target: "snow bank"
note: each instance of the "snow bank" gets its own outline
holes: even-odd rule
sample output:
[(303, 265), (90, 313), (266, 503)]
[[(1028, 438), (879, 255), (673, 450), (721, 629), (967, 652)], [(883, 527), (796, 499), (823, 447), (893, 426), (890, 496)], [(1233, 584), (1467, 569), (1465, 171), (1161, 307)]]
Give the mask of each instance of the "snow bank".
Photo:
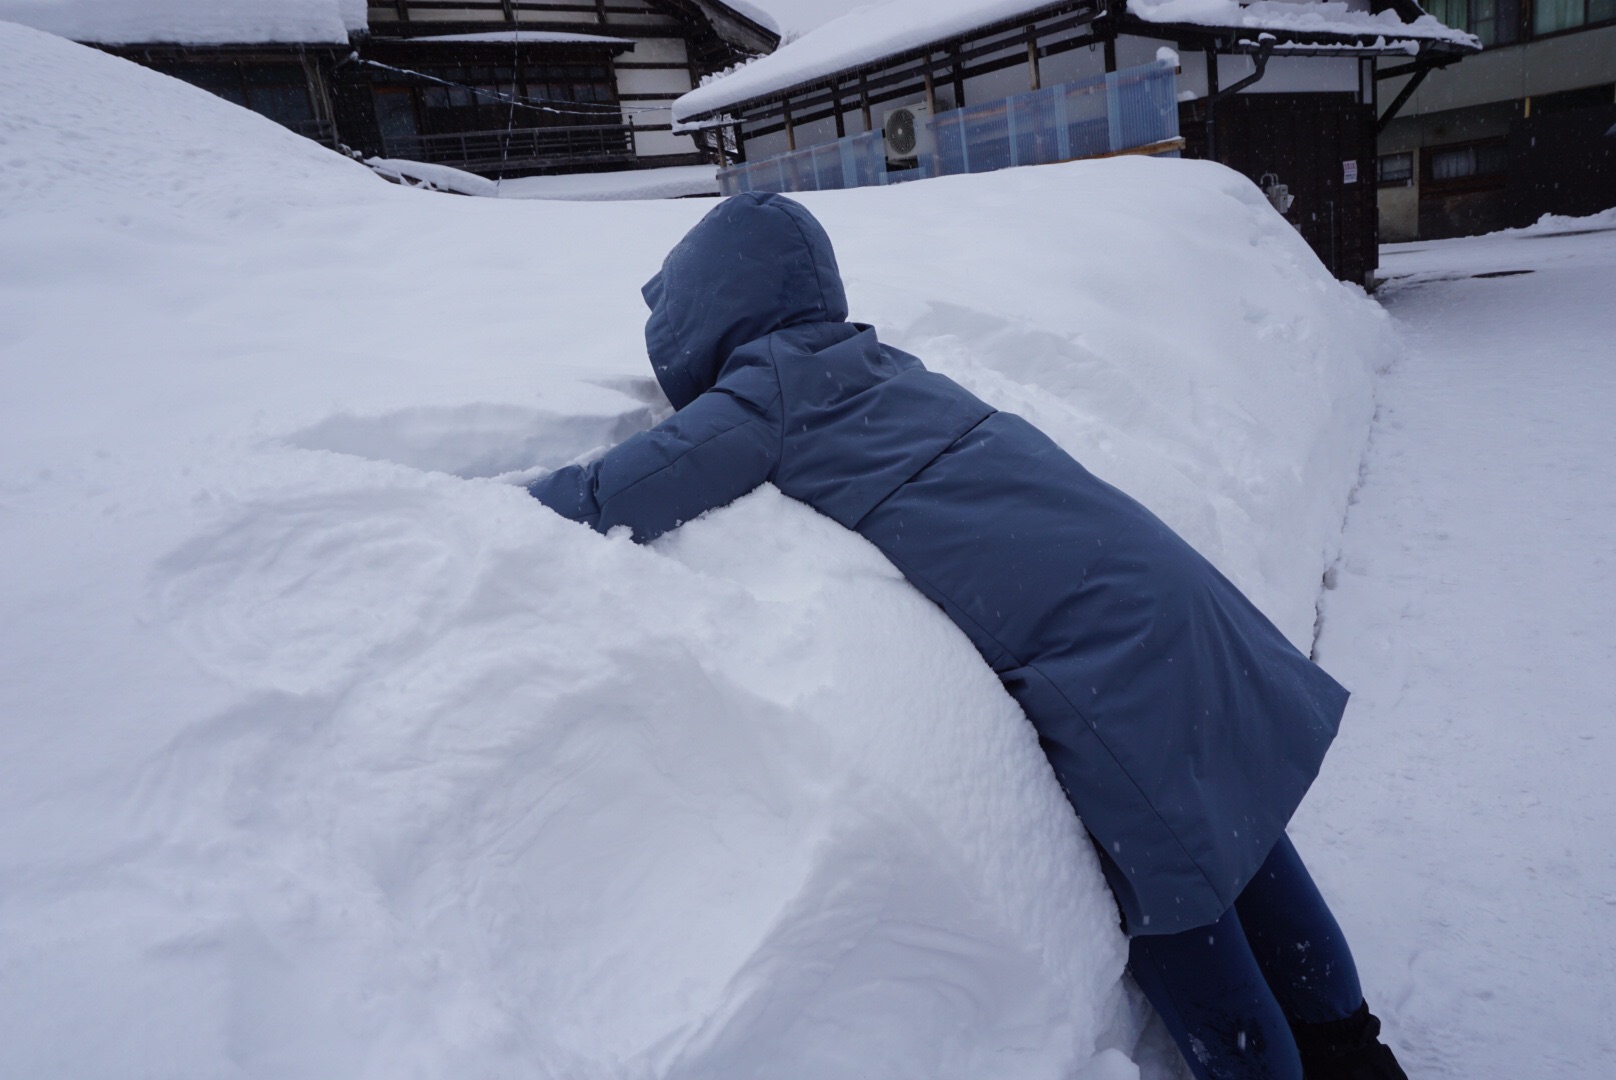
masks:
[[(0, 1075), (219, 1077), (925, 1077), (1124, 1075), (1138, 1027), (1110, 897), (1029, 729), (963, 637), (862, 540), (766, 488), (643, 549), (559, 520), (500, 475), (588, 456), (667, 413), (643, 358), (638, 287), (708, 204), (703, 200), (593, 204), (453, 198), (400, 187), (203, 92), (61, 40), (0, 24), (0, 365), (0, 720)], [(1336, 284), (1248, 182), (1209, 163), (1115, 160), (808, 197), (839, 245), (856, 315), (996, 402), (1023, 412), (1184, 531), (1304, 645), (1370, 411), (1369, 373), (1391, 350), (1385, 319), (1359, 292)]]
[(456, 194), (514, 199), (540, 199), (574, 201), (605, 201), (678, 198), (719, 194), (716, 167), (711, 165), (679, 166), (651, 169), (510, 178), (496, 181), (452, 167), (403, 159), (370, 158), (364, 163), (385, 178), (409, 185)]
[(595, 173), (583, 173), (515, 178), (503, 181), (499, 193), (502, 198), (572, 200), (581, 201), (677, 198), (718, 194), (717, 168), (711, 164)]
[(366, 0), (0, 0), (0, 21), (11, 21), (79, 41), (106, 44), (137, 43), (348, 43), (350, 32), (367, 29)]
[(365, 164), (379, 175), (394, 182), (443, 192), (484, 197), (497, 197), (500, 186), (498, 182), (454, 167), (405, 159), (373, 157), (365, 160)]

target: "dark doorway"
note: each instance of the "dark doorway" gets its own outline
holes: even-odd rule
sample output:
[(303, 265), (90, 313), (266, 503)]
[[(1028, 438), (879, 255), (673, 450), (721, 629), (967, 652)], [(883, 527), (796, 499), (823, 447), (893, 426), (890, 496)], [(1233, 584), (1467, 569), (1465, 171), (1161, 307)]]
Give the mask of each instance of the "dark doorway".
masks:
[[(1270, 94), (1241, 93), (1216, 104), (1217, 159), (1259, 184), (1270, 174), (1287, 187), (1294, 201), (1286, 215), (1329, 270), (1339, 279), (1366, 285), (1378, 264), (1378, 216), (1375, 179), (1376, 152), (1373, 109), (1349, 93)], [(1204, 156), (1205, 134), (1204, 103), (1181, 114), (1190, 156)]]

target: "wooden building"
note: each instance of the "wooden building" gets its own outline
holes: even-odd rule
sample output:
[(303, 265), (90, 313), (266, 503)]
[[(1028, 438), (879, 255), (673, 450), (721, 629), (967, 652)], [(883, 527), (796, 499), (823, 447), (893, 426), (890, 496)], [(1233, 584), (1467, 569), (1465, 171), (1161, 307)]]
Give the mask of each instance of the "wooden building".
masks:
[(330, 0), (329, 5), (259, 0), (250, 6), (202, 0), (165, 4), (143, 20), (138, 9), (64, 0), (60, 7), (42, 8), (35, 24), (195, 84), (331, 146), (373, 157), (402, 158), (447, 165), (489, 176), (682, 165), (705, 160), (695, 138), (672, 130), (669, 105), (708, 75), (776, 47), (775, 32), (720, 0)]
[(369, 0), (369, 29), (356, 60), (337, 69), (334, 92), (338, 126), (348, 143), (365, 154), (442, 163), (486, 174), (694, 164), (704, 159), (691, 135), (672, 132), (670, 104), (707, 75), (776, 47), (774, 32), (717, 0)]
[[(1374, 170), (1376, 129), (1403, 101), (1378, 111), (1377, 86), (1382, 79), (1448, 64), (1476, 50), (1474, 39), (1436, 22), (1412, 0), (1351, 0), (1345, 5), (1252, 2), (1196, 5), (1194, 21), (1172, 21), (1173, 6), (1151, 0), (1033, 0), (979, 5), (988, 15), (972, 20), (970, 0), (949, 0), (950, 20), (936, 17), (935, 0), (888, 0), (885, 4), (852, 13), (679, 100), (674, 117), (702, 133), (714, 150), (755, 160), (879, 128), (888, 109), (918, 103), (935, 113), (1149, 63), (1165, 43), (1179, 52), (1180, 127), (1188, 156), (1216, 159), (1259, 182), (1338, 278), (1368, 283), (1378, 263)], [(1397, 57), (1399, 62), (1376, 71), (1380, 57)]]

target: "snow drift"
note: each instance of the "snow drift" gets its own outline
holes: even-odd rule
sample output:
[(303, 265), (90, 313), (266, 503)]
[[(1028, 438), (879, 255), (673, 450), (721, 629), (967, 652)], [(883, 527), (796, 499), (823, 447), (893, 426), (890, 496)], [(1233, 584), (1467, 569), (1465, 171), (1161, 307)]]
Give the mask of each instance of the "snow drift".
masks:
[[(0, 491), (0, 1074), (198, 1077), (927, 1077), (1118, 1075), (1139, 1031), (1110, 897), (1028, 727), (964, 638), (861, 539), (766, 488), (645, 548), (559, 520), (506, 475), (589, 455), (666, 414), (643, 357), (638, 289), (706, 202), (585, 204), (459, 199), (396, 187), (250, 113), (95, 51), (0, 23)], [(998, 405), (1020, 411), (1184, 533), (1304, 647), (1371, 411), (1369, 373), (1393, 348), (1384, 317), (1356, 291), (1336, 284), (1248, 182), (1212, 164), (1124, 159), (807, 197), (838, 244), (856, 316)]]

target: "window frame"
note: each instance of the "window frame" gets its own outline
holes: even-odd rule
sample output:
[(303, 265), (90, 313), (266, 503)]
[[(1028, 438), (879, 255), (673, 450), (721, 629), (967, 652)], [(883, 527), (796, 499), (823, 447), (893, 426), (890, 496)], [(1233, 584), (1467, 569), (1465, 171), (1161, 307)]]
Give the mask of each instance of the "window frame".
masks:
[[(1417, 160), (1418, 152), (1414, 150), (1409, 150), (1376, 155), (1376, 175), (1375, 180), (1377, 188), (1409, 187), (1414, 185), (1418, 166)], [(1386, 178), (1383, 163), (1390, 159), (1406, 156), (1409, 160), (1408, 170), (1405, 175), (1391, 178)]]
[[(1507, 137), (1493, 137), (1420, 148), (1418, 167), (1421, 194), (1447, 195), (1477, 192), (1502, 191), (1506, 186), (1509, 173), (1508, 162)], [(1474, 152), (1486, 150), (1502, 150), (1504, 167), (1496, 171), (1478, 172), (1458, 177), (1438, 179), (1434, 176), (1435, 163), (1442, 155), (1462, 150)]]

